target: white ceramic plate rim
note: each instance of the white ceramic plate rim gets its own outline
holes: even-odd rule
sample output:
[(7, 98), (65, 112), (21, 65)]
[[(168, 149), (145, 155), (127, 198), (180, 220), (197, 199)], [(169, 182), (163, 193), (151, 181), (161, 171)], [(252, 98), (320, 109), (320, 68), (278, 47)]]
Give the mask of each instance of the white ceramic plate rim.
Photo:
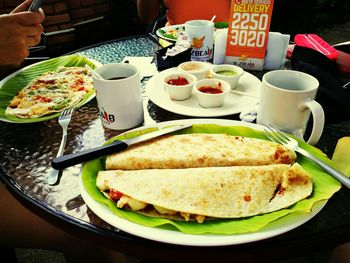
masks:
[[(39, 61), (41, 62), (34, 63), (32, 64), (22, 68), (12, 73), (0, 81), (0, 89), (7, 81), (15, 76), (21, 72), (26, 70), (38, 64), (43, 63), (43, 61)], [(0, 121), (11, 123), (25, 124), (34, 123), (29, 121), (25, 122), (17, 122), (6, 118), (0, 117)], [(95, 92), (94, 92), (87, 98), (81, 106), (84, 105), (90, 101), (96, 96)], [(101, 63), (95, 60), (89, 58), (85, 58), (87, 59), (96, 65), (96, 67), (98, 67), (102, 65)], [(36, 122), (41, 122), (39, 121), (33, 121)]]
[[(94, 200), (86, 191), (80, 179), (80, 189), (82, 198), (90, 209), (98, 216), (106, 222), (115, 227), (130, 234), (151, 240), (178, 245), (193, 246), (214, 246), (237, 245), (262, 240), (282, 234), (294, 229), (310, 220), (325, 206), (327, 200), (316, 203), (310, 213), (294, 213), (287, 215), (268, 224), (268, 225), (257, 232), (232, 235), (212, 235), (208, 234), (196, 235), (185, 234), (179, 231), (166, 230), (166, 229), (148, 227), (140, 225), (119, 217), (113, 213), (107, 206)], [(260, 125), (231, 120), (213, 119), (189, 119), (185, 120), (180, 120), (164, 122), (135, 129), (136, 130), (144, 129), (148, 127), (163, 127), (171, 125), (184, 124), (192, 123), (193, 124), (216, 124), (226, 126), (244, 126), (260, 130), (264, 129)]]
[[(230, 92), (225, 99), (223, 107), (213, 108), (204, 108), (199, 105), (198, 100), (194, 93), (189, 99), (181, 101), (175, 101), (170, 99), (162, 83), (162, 80), (165, 75), (177, 72), (177, 67), (173, 68), (167, 69), (156, 74), (151, 78), (149, 80), (146, 85), (146, 94), (153, 103), (162, 108), (171, 112), (187, 116), (198, 117), (215, 117), (226, 116), (239, 113), (243, 111), (254, 107), (257, 103), (259, 99), (246, 96), (238, 95)], [(261, 81), (249, 72), (245, 72), (240, 79), (235, 90), (249, 93), (258, 97), (260, 96)]]

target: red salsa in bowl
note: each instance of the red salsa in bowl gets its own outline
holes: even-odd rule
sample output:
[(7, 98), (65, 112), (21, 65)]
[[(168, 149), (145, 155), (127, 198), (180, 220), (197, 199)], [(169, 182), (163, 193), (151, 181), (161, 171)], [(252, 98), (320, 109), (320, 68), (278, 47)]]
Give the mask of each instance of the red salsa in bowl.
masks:
[(171, 73), (165, 76), (163, 80), (163, 84), (165, 88), (166, 92), (171, 100), (185, 100), (191, 97), (192, 95), (192, 88), (197, 79), (196, 77), (188, 73), (184, 73), (176, 72), (175, 73)]
[(198, 90), (203, 93), (210, 94), (219, 94), (223, 92), (221, 88), (219, 87), (205, 86), (201, 86), (203, 87), (199, 87)]
[(173, 78), (168, 80), (167, 81), (168, 84), (173, 85), (180, 86), (189, 84), (189, 82), (186, 78), (179, 76), (177, 78)]
[(221, 107), (224, 105), (224, 101), (231, 88), (229, 84), (225, 81), (217, 79), (204, 79), (197, 81), (194, 85), (194, 92), (197, 98), (199, 103), (201, 107), (208, 108)]

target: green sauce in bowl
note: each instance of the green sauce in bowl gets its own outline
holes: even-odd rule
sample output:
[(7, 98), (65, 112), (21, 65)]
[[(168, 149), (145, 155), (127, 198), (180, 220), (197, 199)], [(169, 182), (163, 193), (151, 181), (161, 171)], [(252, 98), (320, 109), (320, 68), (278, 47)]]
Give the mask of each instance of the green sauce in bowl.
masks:
[(217, 74), (229, 76), (237, 75), (238, 74), (234, 71), (230, 70), (222, 70), (215, 72)]

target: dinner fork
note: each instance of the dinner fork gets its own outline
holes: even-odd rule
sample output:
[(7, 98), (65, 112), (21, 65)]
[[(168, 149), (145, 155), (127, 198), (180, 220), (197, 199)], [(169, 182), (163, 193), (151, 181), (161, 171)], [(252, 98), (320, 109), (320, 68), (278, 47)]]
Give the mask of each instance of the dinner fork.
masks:
[(301, 148), (296, 140), (275, 128), (270, 125), (269, 125), (264, 128), (265, 134), (266, 137), (271, 141), (279, 143), (290, 149), (295, 151), (301, 154), (310, 159), (318, 165), (325, 171), (327, 172), (337, 180), (350, 189), (350, 180), (347, 176), (333, 168), (315, 156), (305, 150)]
[[(59, 149), (56, 157), (62, 156), (64, 152), (65, 144), (66, 146), (67, 132), (68, 126), (70, 122), (73, 112), (74, 108), (72, 107), (62, 111), (58, 119), (58, 122), (62, 128), (62, 132), (63, 132), (61, 141)], [(48, 184), (50, 185), (54, 185), (58, 183), (59, 181), (60, 176), (62, 175), (62, 171), (60, 170), (53, 169), (50, 174), (48, 180)]]

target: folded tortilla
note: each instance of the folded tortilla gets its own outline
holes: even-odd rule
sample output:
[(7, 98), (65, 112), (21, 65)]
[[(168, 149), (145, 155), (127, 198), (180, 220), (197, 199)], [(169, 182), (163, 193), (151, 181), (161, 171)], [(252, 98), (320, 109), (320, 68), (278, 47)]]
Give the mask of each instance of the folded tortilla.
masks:
[(165, 169), (204, 167), (239, 166), (264, 165), (275, 164), (290, 164), (294, 163), (296, 156), (295, 152), (286, 148), (279, 144), (264, 140), (253, 138), (223, 134), (184, 134), (180, 135), (166, 135), (147, 142), (141, 143), (130, 147), (125, 151), (109, 155), (106, 160), (106, 170), (114, 170)]
[(120, 170), (108, 171), (100, 171), (97, 176), (96, 185), (105, 195), (117, 203), (117, 207), (131, 209), (147, 215), (163, 217), (178, 220), (195, 220), (201, 224), (207, 217), (216, 218), (241, 218), (270, 212), (285, 208), (309, 196), (312, 191), (312, 180), (308, 173), (296, 162), (293, 166), (282, 164), (259, 166), (214, 167), (179, 169), (161, 169), (124, 171)]

